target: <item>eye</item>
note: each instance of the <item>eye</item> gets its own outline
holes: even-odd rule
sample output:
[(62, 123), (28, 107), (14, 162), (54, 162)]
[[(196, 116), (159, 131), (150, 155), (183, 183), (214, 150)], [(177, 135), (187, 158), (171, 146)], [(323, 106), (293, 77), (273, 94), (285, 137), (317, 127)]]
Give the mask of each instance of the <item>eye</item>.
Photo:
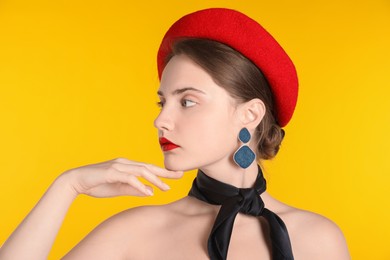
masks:
[(160, 108), (162, 108), (164, 106), (164, 102), (162, 101), (158, 101), (160, 102), (156, 102), (156, 105)]
[(185, 107), (191, 107), (197, 104), (196, 103), (196, 102), (186, 99), (183, 99), (182, 102), (182, 106)]

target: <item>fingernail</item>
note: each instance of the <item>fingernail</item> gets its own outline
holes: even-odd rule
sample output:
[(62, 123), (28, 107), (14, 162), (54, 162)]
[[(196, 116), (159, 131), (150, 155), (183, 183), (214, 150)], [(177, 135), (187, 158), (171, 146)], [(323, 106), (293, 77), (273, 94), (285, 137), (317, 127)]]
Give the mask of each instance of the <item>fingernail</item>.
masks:
[(146, 193), (150, 196), (153, 196), (154, 195), (152, 190), (148, 189), (146, 189)]
[(162, 184), (164, 185), (162, 185), (164, 189), (165, 190), (169, 190), (170, 188), (170, 186), (165, 183)]

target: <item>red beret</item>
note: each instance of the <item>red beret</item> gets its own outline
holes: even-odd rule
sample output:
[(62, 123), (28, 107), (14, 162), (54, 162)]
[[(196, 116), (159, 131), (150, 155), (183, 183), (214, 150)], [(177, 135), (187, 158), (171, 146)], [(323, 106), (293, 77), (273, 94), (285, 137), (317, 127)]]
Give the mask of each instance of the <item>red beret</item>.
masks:
[(254, 63), (262, 72), (266, 78), (271, 88), (273, 94), (277, 119), (280, 126), (285, 126), (291, 118), (296, 105), (298, 92), (298, 81), (296, 71), (294, 65), (289, 57), (283, 49), (278, 43), (259, 23), (247, 16), (237, 11), (223, 8), (211, 8), (191, 13), (183, 17), (174, 23), (166, 33), (159, 48), (157, 57), (158, 67), (158, 71), (160, 79), (165, 65), (164, 62), (166, 57), (171, 51), (172, 43), (177, 39), (185, 37), (196, 38), (202, 38), (217, 41), (229, 46), (242, 54)]

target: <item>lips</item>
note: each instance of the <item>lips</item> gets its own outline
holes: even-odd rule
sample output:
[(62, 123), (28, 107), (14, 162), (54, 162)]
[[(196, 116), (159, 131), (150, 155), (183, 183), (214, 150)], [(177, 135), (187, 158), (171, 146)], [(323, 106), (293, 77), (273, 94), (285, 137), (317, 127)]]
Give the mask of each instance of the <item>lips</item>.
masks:
[(181, 147), (173, 143), (167, 139), (163, 137), (161, 137), (160, 139), (159, 137), (159, 142), (161, 147), (163, 151), (169, 151), (174, 149), (179, 147)]

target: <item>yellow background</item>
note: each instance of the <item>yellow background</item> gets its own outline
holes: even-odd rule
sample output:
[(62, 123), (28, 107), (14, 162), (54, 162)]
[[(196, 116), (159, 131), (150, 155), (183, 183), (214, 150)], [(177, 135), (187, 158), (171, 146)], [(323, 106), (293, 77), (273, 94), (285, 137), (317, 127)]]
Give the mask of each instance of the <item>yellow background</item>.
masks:
[[(0, 4), (0, 140), (1, 147), (0, 166), (0, 244), (5, 240), (39, 199), (51, 182), (65, 170), (82, 165), (122, 157), (162, 165), (162, 157), (152, 122), (158, 112), (156, 91), (159, 85), (156, 70), (156, 52), (162, 36), (170, 25), (184, 14), (207, 7), (228, 7), (240, 10), (263, 24), (285, 48), (295, 62), (300, 77), (300, 94), (295, 116), (286, 130), (287, 134), (280, 155), (266, 166), (269, 191), (276, 197), (292, 205), (320, 213), (334, 220), (341, 228), (346, 236), (353, 259), (390, 259), (389, 239), (390, 231), (389, 189), (390, 129), (390, 2), (386, 0), (360, 1), (173, 1), (43, 1), (13, 1), (2, 0)], [(57, 239), (50, 259), (57, 259), (73, 246), (102, 220), (126, 208), (144, 204), (166, 203), (185, 195), (194, 176), (193, 172), (187, 174), (182, 181), (167, 181), (173, 189), (166, 193), (157, 192), (153, 198), (132, 198), (94, 199), (81, 195), (72, 206)]]

